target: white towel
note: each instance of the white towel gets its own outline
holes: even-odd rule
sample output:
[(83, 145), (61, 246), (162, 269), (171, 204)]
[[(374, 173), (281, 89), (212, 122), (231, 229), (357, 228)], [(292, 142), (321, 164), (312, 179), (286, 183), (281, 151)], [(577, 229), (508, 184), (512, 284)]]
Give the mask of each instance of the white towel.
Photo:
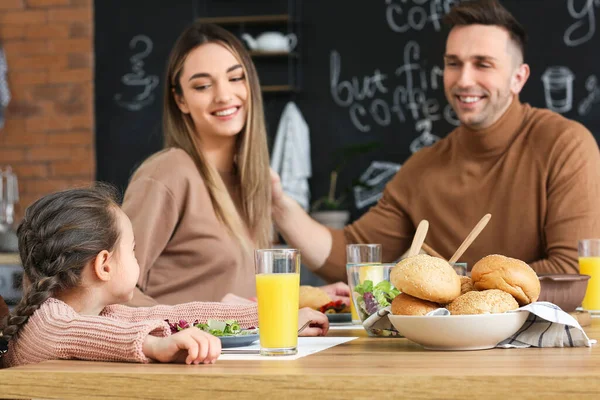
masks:
[(589, 347), (597, 341), (589, 339), (576, 319), (552, 303), (546, 302), (536, 302), (520, 308), (511, 312), (529, 312), (530, 314), (523, 326), (516, 334), (498, 344), (497, 347), (506, 348), (543, 347)]
[(305, 210), (308, 210), (310, 201), (310, 193), (308, 181), (312, 174), (311, 161), (309, 128), (300, 111), (293, 101), (286, 104), (281, 116), (274, 144), (271, 163), (271, 168), (280, 175), (283, 191), (298, 202)]

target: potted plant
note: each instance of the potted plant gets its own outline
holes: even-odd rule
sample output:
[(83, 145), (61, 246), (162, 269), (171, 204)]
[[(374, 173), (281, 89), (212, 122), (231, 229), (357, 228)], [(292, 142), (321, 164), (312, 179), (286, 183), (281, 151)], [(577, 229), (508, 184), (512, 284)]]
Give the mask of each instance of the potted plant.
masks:
[(336, 195), (338, 178), (339, 174), (349, 160), (371, 151), (380, 145), (378, 142), (370, 142), (365, 144), (351, 145), (345, 147), (338, 153), (340, 161), (330, 173), (329, 188), (327, 195), (321, 197), (314, 201), (311, 207), (311, 217), (324, 225), (337, 229), (343, 228), (348, 222), (350, 218), (350, 213), (347, 208), (346, 199), (351, 187), (346, 188), (346, 190), (338, 196)]

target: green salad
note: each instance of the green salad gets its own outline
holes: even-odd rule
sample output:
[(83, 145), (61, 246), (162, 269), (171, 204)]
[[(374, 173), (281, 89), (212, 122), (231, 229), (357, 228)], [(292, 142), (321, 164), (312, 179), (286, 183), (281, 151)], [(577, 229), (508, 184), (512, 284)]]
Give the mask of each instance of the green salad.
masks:
[(394, 298), (401, 293), (389, 281), (385, 280), (373, 285), (373, 281), (369, 280), (366, 280), (354, 288), (354, 292), (358, 293), (357, 302), (358, 310), (366, 316), (370, 316), (382, 308), (389, 306)]
[(215, 336), (232, 336), (253, 334), (257, 333), (257, 329), (251, 329), (245, 330), (241, 329), (238, 322), (234, 320), (221, 321), (213, 320), (209, 319), (206, 324), (199, 323), (194, 326), (205, 331)]
[(200, 323), (197, 321), (191, 324), (184, 320), (174, 323), (172, 323), (167, 320), (166, 321), (169, 325), (172, 333), (175, 333), (184, 329), (194, 326), (215, 336), (221, 337), (230, 336), (240, 336), (254, 334), (258, 333), (257, 328), (242, 329), (237, 321), (233, 320), (219, 321), (210, 319), (205, 323)]

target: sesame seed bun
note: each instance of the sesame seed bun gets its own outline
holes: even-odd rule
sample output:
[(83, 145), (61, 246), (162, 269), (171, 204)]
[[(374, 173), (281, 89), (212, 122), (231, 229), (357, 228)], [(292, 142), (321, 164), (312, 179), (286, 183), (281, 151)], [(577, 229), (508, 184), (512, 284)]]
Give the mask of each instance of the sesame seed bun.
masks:
[(495, 289), (499, 289), (511, 294), (521, 306), (537, 301), (539, 297), (541, 289), (539, 278), (533, 269), (527, 264), (520, 260), (500, 255), (489, 255), (478, 261), (473, 267), (471, 274), (474, 287), (478, 290)]
[(425, 315), (430, 312), (435, 310), (441, 306), (436, 303), (419, 299), (404, 293), (399, 294), (401, 295), (396, 296), (392, 302), (391, 307), (392, 314), (397, 315)]
[(497, 289), (495, 289), (480, 291), (470, 291), (460, 296), (447, 306), (447, 309), (454, 315), (480, 314), (489, 313), (502, 313), (519, 308), (517, 301), (508, 293)]
[(460, 295), (461, 291), (461, 282), (459, 277), (450, 264), (444, 260), (424, 254), (409, 257), (397, 263), (390, 273), (390, 280), (392, 284), (402, 292), (423, 300), (427, 300), (436, 303), (446, 304), (450, 302)]
[(461, 294), (464, 294), (470, 291), (474, 291), (476, 290), (473, 285), (472, 279), (470, 277), (464, 276), (460, 276), (461, 284)]

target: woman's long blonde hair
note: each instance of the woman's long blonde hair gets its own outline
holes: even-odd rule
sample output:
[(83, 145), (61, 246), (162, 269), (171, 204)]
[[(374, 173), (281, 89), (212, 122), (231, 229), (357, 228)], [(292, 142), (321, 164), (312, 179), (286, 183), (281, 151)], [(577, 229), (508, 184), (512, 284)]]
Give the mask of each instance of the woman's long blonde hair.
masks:
[[(180, 35), (171, 52), (167, 67), (164, 94), (164, 105), (163, 126), (165, 142), (165, 148), (175, 147), (185, 150), (194, 161), (207, 186), (212, 203), (217, 216), (235, 238), (247, 249), (254, 247), (263, 248), (268, 247), (271, 240), (271, 199), (269, 165), (269, 158), (261, 92), (258, 76), (250, 56), (241, 43), (234, 35), (217, 25), (201, 23), (197, 20)], [(246, 124), (237, 137), (236, 149), (237, 175), (240, 184), (242, 205), (241, 216), (237, 210), (231, 197), (217, 170), (205, 160), (198, 145), (199, 139), (190, 115), (182, 113), (177, 104), (175, 94), (182, 95), (180, 79), (186, 57), (194, 49), (201, 45), (209, 42), (221, 44), (226, 48), (240, 61), (245, 74), (247, 87), (250, 95), (247, 102), (247, 113)]]

